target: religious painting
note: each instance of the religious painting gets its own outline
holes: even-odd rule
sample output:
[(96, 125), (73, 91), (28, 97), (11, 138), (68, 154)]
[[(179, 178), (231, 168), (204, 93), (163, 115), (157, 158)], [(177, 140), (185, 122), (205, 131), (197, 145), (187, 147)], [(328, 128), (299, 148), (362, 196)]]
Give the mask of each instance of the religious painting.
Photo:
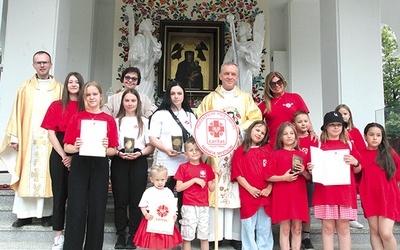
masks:
[(186, 91), (189, 96), (204, 96), (215, 89), (219, 82), (219, 68), (222, 63), (224, 51), (224, 30), (225, 26), (224, 22), (198, 21), (183, 21), (161, 20), (159, 32), (162, 45), (162, 56), (159, 62), (158, 79), (158, 92), (159, 96), (163, 96), (170, 81), (178, 81), (184, 86)]

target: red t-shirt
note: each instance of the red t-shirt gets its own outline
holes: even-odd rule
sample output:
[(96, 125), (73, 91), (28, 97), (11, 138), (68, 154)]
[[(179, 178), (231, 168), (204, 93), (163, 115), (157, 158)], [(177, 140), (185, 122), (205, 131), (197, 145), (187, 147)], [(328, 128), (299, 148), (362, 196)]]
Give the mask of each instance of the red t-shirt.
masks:
[(198, 165), (194, 165), (189, 162), (187, 162), (180, 165), (175, 175), (174, 174), (174, 179), (179, 181), (186, 182), (194, 178), (200, 178), (205, 180), (206, 184), (203, 188), (199, 184), (194, 184), (185, 190), (183, 192), (183, 197), (182, 204), (192, 206), (209, 206), (208, 193), (208, 182), (215, 179), (215, 174), (211, 166), (202, 162)]
[(400, 190), (397, 185), (397, 181), (400, 181), (400, 159), (393, 149), (392, 154), (393, 158), (397, 167), (396, 174), (388, 181), (386, 177), (386, 173), (376, 162), (377, 150), (369, 150), (365, 148), (360, 152), (363, 158), (361, 163), (362, 167), (362, 176), (359, 190), (364, 212), (364, 216), (367, 218), (374, 216), (383, 216), (396, 221), (400, 221)]
[[(236, 181), (237, 177), (242, 176), (252, 186), (260, 190), (266, 188), (269, 184), (266, 180), (267, 161), (272, 151), (270, 144), (262, 147), (251, 147), (247, 153), (243, 154), (244, 147), (240, 146), (234, 153), (232, 160), (232, 164), (231, 180)], [(240, 213), (242, 219), (246, 219), (252, 217), (257, 211), (259, 207), (263, 206), (266, 214), (270, 215), (270, 197), (261, 196), (255, 199), (243, 186), (239, 185), (239, 194), (241, 202)]]
[[(353, 209), (357, 209), (357, 202), (355, 181), (353, 171), (353, 166), (350, 165), (349, 168), (351, 181), (351, 185), (339, 185), (325, 186), (320, 183), (315, 183), (315, 186), (312, 204), (314, 205), (336, 205), (349, 206), (353, 208)], [(329, 140), (326, 142), (321, 142), (321, 149), (325, 150), (350, 149), (350, 145), (344, 143), (339, 140)], [(354, 145), (350, 151), (350, 155), (354, 156), (357, 160), (361, 161), (361, 157)]]
[(352, 130), (347, 129), (349, 137), (350, 140), (359, 152), (364, 149), (366, 148), (366, 143), (360, 131), (355, 127), (353, 127)]
[[(308, 202), (306, 184), (306, 180), (303, 175), (299, 175), (297, 179), (291, 182), (283, 181), (274, 182), (272, 192), (272, 209), (271, 218), (273, 224), (286, 220), (291, 220), (296, 219), (304, 222), (308, 222)], [(299, 150), (289, 150), (281, 149), (273, 152), (271, 155), (267, 165), (267, 174), (266, 179), (267, 179), (273, 176), (280, 176), (285, 174), (292, 166), (292, 160), (294, 155), (301, 157), (303, 160), (303, 165), (306, 166), (309, 161), (309, 157)]]
[(293, 116), (296, 112), (301, 110), (309, 113), (309, 110), (307, 106), (301, 96), (296, 93), (289, 93), (285, 92), (281, 97), (277, 98), (273, 98), (271, 101), (271, 109), (268, 113), (264, 113), (266, 107), (265, 102), (260, 103), (258, 107), (261, 111), (264, 119), (268, 126), (269, 130), (269, 140), (271, 145), (274, 146), (276, 139), (277, 131), (280, 125), (285, 122), (292, 122)]
[(42, 122), (41, 127), (48, 130), (52, 130), (56, 132), (56, 133), (61, 132), (65, 132), (69, 123), (69, 122), (73, 115), (75, 115), (78, 111), (78, 102), (76, 101), (70, 101), (66, 106), (65, 110), (63, 110), (61, 99), (56, 101), (52, 102), (47, 111)]
[(76, 114), (72, 117), (66, 130), (63, 143), (74, 144), (76, 140), (76, 138), (80, 137), (80, 129), (82, 120), (90, 120), (94, 119), (100, 121), (107, 121), (107, 133), (108, 143), (109, 147), (118, 147), (118, 132), (115, 120), (113, 117), (103, 112), (95, 115), (86, 111), (83, 111)]
[(308, 136), (299, 138), (299, 147), (302, 152), (309, 156), (310, 156), (310, 148), (311, 146), (318, 147), (318, 140), (315, 141), (311, 140), (311, 136), (309, 134)]

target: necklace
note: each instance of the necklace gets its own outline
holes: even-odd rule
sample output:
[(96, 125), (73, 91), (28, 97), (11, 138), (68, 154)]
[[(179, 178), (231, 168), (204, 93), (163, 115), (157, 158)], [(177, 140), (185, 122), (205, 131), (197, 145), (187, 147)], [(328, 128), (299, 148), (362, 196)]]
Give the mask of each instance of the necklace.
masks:
[(89, 116), (90, 114), (91, 120), (93, 120), (101, 113), (98, 113), (93, 116), (92, 113), (88, 112)]
[(273, 98), (275, 99), (273, 103), (275, 105), (280, 101), (283, 95), (281, 95), (278, 97)]

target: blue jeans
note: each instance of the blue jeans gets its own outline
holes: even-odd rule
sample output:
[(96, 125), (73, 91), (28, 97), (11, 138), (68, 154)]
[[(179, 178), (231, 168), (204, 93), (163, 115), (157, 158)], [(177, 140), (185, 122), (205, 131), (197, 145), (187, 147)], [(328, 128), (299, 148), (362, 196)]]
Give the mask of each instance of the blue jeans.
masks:
[(260, 207), (255, 214), (251, 217), (246, 219), (242, 219), (241, 222), (242, 246), (242, 250), (272, 250), (274, 244), (272, 231), (271, 224), (271, 219), (265, 212), (264, 207)]

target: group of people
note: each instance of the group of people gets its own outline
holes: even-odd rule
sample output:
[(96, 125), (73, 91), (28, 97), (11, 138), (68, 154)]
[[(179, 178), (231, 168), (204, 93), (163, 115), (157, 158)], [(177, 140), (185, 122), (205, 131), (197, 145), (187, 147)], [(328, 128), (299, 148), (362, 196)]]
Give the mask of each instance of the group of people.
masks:
[[(393, 234), (394, 221), (400, 221), (400, 158), (390, 147), (383, 127), (376, 123), (369, 123), (364, 130), (364, 138), (354, 126), (350, 109), (345, 105), (339, 105), (336, 110), (325, 114), (320, 137), (314, 131), (307, 106), (299, 94), (286, 92), (287, 82), (279, 72), (271, 72), (266, 77), (263, 102), (257, 106), (250, 94), (238, 89), (239, 69), (235, 63), (226, 62), (221, 66), (219, 77), (221, 84), (203, 99), (195, 114), (189, 104), (184, 85), (177, 81), (169, 82), (162, 102), (158, 107), (145, 95), (135, 90), (142, 80), (139, 68), (128, 67), (122, 73), (123, 90), (112, 96), (104, 106), (102, 86), (92, 81), (86, 83), (78, 72), (68, 73), (63, 86), (49, 74), (52, 65), (50, 55), (42, 50), (33, 55), (33, 64), (36, 74), (19, 88), (0, 154), (1, 159), (6, 163), (12, 176), (11, 186), (15, 191), (13, 212), (18, 216), (12, 227), (20, 227), (33, 223), (33, 218), (40, 218), (43, 226), (52, 226), (55, 233), (53, 249), (102, 249), (109, 177), (110, 172), (114, 204), (114, 219), (117, 237), (115, 249), (134, 249), (138, 247), (153, 249), (168, 249), (181, 244), (184, 250), (191, 249), (191, 241), (197, 237), (203, 250), (212, 248), (212, 241), (228, 240), (235, 249), (272, 249), (274, 245), (271, 224), (280, 223), (279, 242), (281, 249), (313, 249), (310, 239), (310, 207), (314, 205), (314, 216), (322, 221), (322, 245), (324, 249), (334, 249), (334, 232), (337, 231), (340, 249), (351, 249), (350, 221), (357, 221), (357, 192), (359, 192), (371, 234), (371, 244), (374, 249), (397, 249), (397, 244)], [(197, 118), (211, 109), (229, 113), (238, 127), (239, 137), (235, 150), (223, 157), (205, 157), (193, 137)], [(350, 174), (350, 184), (330, 186), (312, 182), (314, 165), (312, 161), (311, 146), (325, 151), (347, 150), (342, 159)], [(154, 205), (158, 199), (172, 199), (177, 195), (177, 205), (173, 217), (178, 223), (171, 234), (148, 232), (148, 222), (154, 218)], [(102, 144), (98, 153), (88, 150), (92, 143)], [(85, 135), (87, 130), (102, 131), (92, 139)], [(147, 157), (154, 154), (154, 162), (149, 171)], [(148, 179), (155, 187), (147, 188)], [(217, 188), (219, 193), (216, 199), (213, 193)], [(217, 214), (210, 207), (218, 206)]]

